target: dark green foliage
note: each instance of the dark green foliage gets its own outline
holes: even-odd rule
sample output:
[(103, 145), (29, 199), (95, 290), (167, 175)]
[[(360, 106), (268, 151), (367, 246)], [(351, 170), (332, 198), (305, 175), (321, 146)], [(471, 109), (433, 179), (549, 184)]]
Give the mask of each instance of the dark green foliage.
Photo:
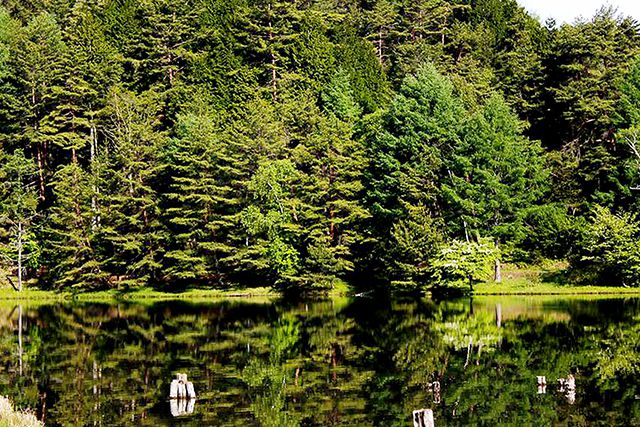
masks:
[(139, 96), (116, 88), (111, 94), (107, 111), (109, 115), (108, 130), (110, 157), (107, 162), (104, 180), (104, 193), (101, 197), (101, 221), (99, 229), (109, 247), (110, 258), (106, 260), (110, 272), (128, 285), (146, 283), (155, 278), (160, 267), (159, 259), (161, 250), (160, 245), (162, 229), (156, 180), (163, 166), (160, 162), (159, 155), (165, 148), (165, 140), (162, 132), (158, 130), (159, 122), (158, 110), (163, 98), (154, 92), (146, 92)]
[(231, 249), (223, 237), (228, 235), (229, 229), (234, 223), (232, 206), (237, 205), (238, 201), (234, 200), (232, 184), (234, 177), (230, 161), (225, 154), (225, 146), (221, 141), (222, 135), (215, 129), (213, 121), (207, 117), (191, 113), (180, 116), (177, 125), (177, 136), (171, 142), (166, 150), (168, 169), (167, 174), (170, 180), (166, 197), (165, 215), (169, 234), (169, 249), (164, 256), (164, 278), (172, 280), (190, 280), (210, 279), (219, 273), (218, 267), (219, 261), (230, 253)]
[(45, 251), (43, 259), (48, 270), (47, 276), (54, 282), (49, 284), (57, 288), (69, 287), (75, 288), (104, 286), (108, 277), (104, 264), (98, 260), (99, 242), (97, 216), (91, 205), (94, 193), (89, 176), (76, 162), (59, 168), (54, 177), (53, 184), (53, 196), (56, 202), (54, 206), (50, 211), (45, 232)]
[[(10, 0), (0, 11), (0, 171), (9, 183), (18, 165), (29, 171), (19, 185), (29, 201), (27, 209), (3, 186), (0, 237), (7, 258), (14, 260), (15, 212), (22, 212), (20, 239), (30, 253), (28, 275), (51, 287), (123, 287), (153, 285), (167, 288), (258, 283), (293, 291), (325, 290), (344, 280), (358, 279), (369, 286), (372, 278), (413, 290), (466, 274), (445, 272), (446, 254), (463, 255), (490, 240), (510, 261), (571, 257), (577, 264), (578, 236), (595, 205), (632, 213), (640, 207), (640, 148), (640, 71), (637, 23), (604, 8), (592, 19), (558, 27), (542, 25), (513, 0), (396, 0), (354, 1), (169, 0), (48, 1)], [(617, 273), (631, 281), (630, 265)], [(13, 261), (2, 260), (0, 268), (12, 268)]]

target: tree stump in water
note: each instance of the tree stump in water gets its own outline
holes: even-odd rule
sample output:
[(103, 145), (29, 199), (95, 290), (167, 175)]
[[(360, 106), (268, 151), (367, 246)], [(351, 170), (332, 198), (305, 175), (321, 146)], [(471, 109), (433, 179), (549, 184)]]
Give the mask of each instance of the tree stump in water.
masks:
[(192, 382), (188, 381), (187, 375), (182, 373), (176, 373), (176, 379), (172, 380), (170, 387), (170, 411), (173, 417), (192, 414), (194, 410), (196, 394)]
[(538, 389), (537, 393), (540, 394), (546, 394), (546, 385), (547, 387), (546, 381), (546, 377), (544, 376), (537, 376), (537, 381)]
[(176, 373), (176, 379), (172, 380), (170, 387), (170, 399), (195, 399), (196, 395), (193, 384), (192, 382), (188, 381), (186, 374), (180, 373)]
[(413, 411), (413, 423), (414, 427), (435, 427), (433, 411), (430, 409), (422, 409)]

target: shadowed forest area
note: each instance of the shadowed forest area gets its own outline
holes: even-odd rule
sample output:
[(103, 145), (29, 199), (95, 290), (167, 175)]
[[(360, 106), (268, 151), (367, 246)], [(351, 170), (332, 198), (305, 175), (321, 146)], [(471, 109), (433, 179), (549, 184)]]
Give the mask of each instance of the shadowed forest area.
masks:
[(596, 284), (632, 286), (640, 285), (640, 223), (637, 217), (640, 189), (640, 42), (638, 22), (605, 8), (590, 19), (561, 25), (532, 18), (514, 0), (86, 0), (6, 0), (0, 14), (0, 281), (57, 290), (130, 289), (151, 286), (161, 290), (254, 284), (297, 293), (329, 289), (343, 282), (403, 291), (421, 291), (446, 285), (464, 287), (493, 276), (501, 263), (533, 264), (546, 260), (565, 262), (574, 280)]

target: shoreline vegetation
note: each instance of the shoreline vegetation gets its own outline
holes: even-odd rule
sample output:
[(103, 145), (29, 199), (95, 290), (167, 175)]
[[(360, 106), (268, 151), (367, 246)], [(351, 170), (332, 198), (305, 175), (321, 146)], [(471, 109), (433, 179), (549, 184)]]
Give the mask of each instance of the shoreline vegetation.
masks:
[(20, 411), (15, 410), (9, 399), (5, 397), (0, 396), (0, 427), (40, 427), (44, 426), (44, 423), (40, 422), (34, 415), (28, 412)]
[[(42, 301), (53, 302), (73, 301), (86, 302), (117, 301), (174, 300), (199, 301), (229, 299), (247, 299), (266, 302), (282, 297), (283, 293), (267, 286), (244, 287), (237, 286), (226, 289), (211, 288), (207, 289), (186, 289), (180, 292), (169, 292), (146, 287), (129, 290), (110, 290), (89, 292), (83, 291), (75, 293), (67, 291), (44, 290), (33, 287), (18, 292), (0, 282), (0, 301), (24, 301), (33, 302)], [(549, 265), (520, 267), (507, 265), (503, 269), (504, 279), (502, 283), (487, 281), (475, 284), (472, 292), (466, 294), (474, 296), (582, 296), (592, 295), (611, 296), (640, 296), (640, 289), (632, 287), (583, 285), (565, 282), (563, 264)], [(361, 296), (360, 290), (340, 281), (333, 289), (310, 295), (329, 298), (352, 297)]]

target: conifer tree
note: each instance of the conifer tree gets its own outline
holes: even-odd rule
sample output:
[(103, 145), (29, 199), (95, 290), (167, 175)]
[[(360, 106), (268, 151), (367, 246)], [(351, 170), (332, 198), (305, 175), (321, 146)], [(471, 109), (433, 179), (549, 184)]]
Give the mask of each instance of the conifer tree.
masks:
[(0, 152), (0, 264), (10, 264), (17, 272), (17, 290), (22, 291), (27, 265), (36, 266), (38, 262), (39, 246), (35, 236), (34, 224), (37, 213), (37, 195), (36, 191), (37, 173), (36, 167), (32, 160), (27, 158), (21, 150), (17, 150), (11, 155)]
[(46, 262), (48, 273), (47, 277), (52, 281), (51, 285), (57, 288), (81, 289), (88, 288), (98, 288), (106, 286), (110, 275), (105, 270), (100, 254), (100, 246), (101, 242), (95, 224), (95, 214), (92, 209), (93, 187), (90, 177), (78, 163), (70, 163), (61, 167), (56, 171), (52, 184), (52, 191), (55, 202), (47, 219), (45, 234), (47, 239), (43, 258)]
[(319, 118), (316, 132), (307, 139), (304, 146), (297, 149), (298, 166), (308, 177), (301, 185), (301, 197), (306, 206), (303, 222), (306, 230), (306, 261), (312, 279), (317, 283), (331, 284), (334, 278), (342, 276), (354, 269), (352, 249), (359, 241), (359, 229), (369, 214), (362, 205), (363, 188), (362, 179), (366, 161), (364, 146), (354, 138), (354, 127), (360, 115), (360, 108), (355, 102), (347, 74), (341, 71), (334, 76), (323, 95), (325, 106), (325, 113), (318, 112)]
[(459, 144), (455, 146), (450, 161), (447, 165), (449, 178), (443, 180), (443, 196), (448, 205), (445, 218), (450, 228), (455, 236), (468, 238), (478, 233), (484, 236), (491, 235), (513, 242), (522, 231), (522, 213), (529, 207), (535, 205), (545, 192), (546, 170), (544, 166), (541, 147), (537, 144), (522, 136), (522, 126), (501, 97), (493, 95), (482, 109), (472, 114), (464, 127), (463, 135)]
[(160, 266), (160, 243), (163, 233), (160, 221), (160, 212), (156, 181), (162, 165), (158, 159), (165, 143), (164, 134), (158, 129), (159, 121), (159, 109), (163, 105), (161, 96), (154, 92), (147, 92), (138, 96), (128, 91), (116, 88), (110, 95), (108, 108), (109, 120), (106, 130), (110, 142), (107, 175), (104, 179), (106, 192), (102, 197), (103, 208), (101, 212), (102, 222), (101, 233), (108, 244), (108, 252), (111, 256), (106, 262), (111, 273), (121, 278), (125, 285), (136, 285), (155, 280)]
[(203, 114), (186, 113), (179, 116), (177, 137), (172, 139), (167, 149), (166, 158), (171, 182), (165, 195), (167, 200), (165, 214), (170, 241), (163, 260), (164, 268), (163, 274), (167, 280), (221, 280), (224, 270), (224, 258), (234, 253), (230, 244), (231, 236), (229, 230), (238, 221), (234, 218), (239, 202), (232, 186), (235, 179), (232, 162), (226, 155), (227, 148), (219, 132), (210, 118)]
[(7, 149), (7, 143), (12, 140), (19, 131), (19, 124), (18, 120), (21, 110), (19, 95), (18, 76), (18, 68), (15, 59), (22, 30), (19, 24), (4, 8), (0, 7), (0, 134), (5, 142), (4, 148)]
[(45, 189), (48, 172), (49, 154), (53, 148), (51, 142), (60, 139), (55, 125), (58, 115), (54, 112), (59, 102), (65, 75), (64, 62), (67, 48), (63, 40), (60, 28), (53, 16), (44, 12), (33, 17), (22, 33), (16, 59), (19, 90), (20, 112), (20, 140), (30, 147), (37, 162), (39, 177), (38, 189), (40, 198), (45, 198)]

